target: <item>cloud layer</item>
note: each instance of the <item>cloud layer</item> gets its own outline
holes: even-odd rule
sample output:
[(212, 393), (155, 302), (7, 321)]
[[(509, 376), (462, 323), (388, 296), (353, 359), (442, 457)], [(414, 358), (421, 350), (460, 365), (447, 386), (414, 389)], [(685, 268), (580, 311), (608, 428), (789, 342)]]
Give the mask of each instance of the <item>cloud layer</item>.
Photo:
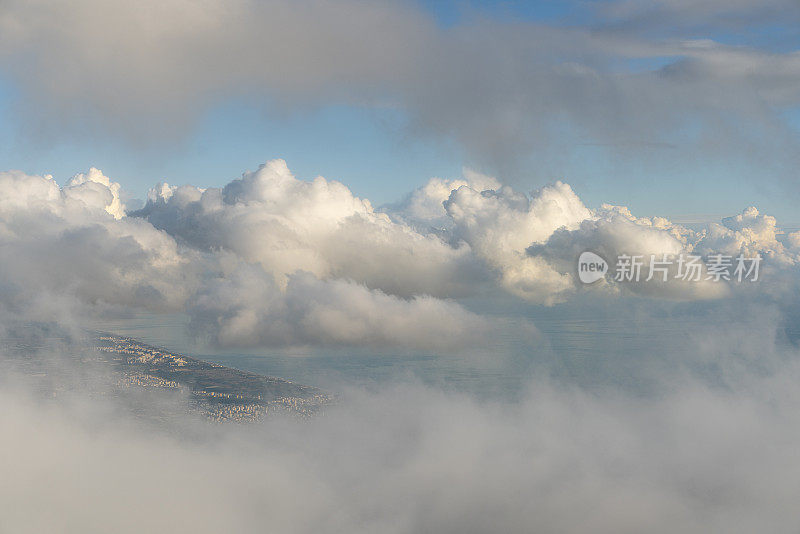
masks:
[[(796, 163), (797, 146), (782, 112), (800, 104), (800, 65), (796, 52), (778, 52), (766, 47), (724, 44), (697, 37), (727, 31), (736, 24), (783, 26), (799, 16), (792, 2), (772, 2), (769, 10), (750, 2), (720, 3), (609, 1), (589, 8), (597, 23), (549, 25), (533, 22), (510, 22), (477, 15), (445, 29), (417, 5), (402, 2), (241, 0), (227, 2), (167, 0), (154, 7), (136, 3), (83, 0), (59, 2), (13, 0), (0, 6), (0, 69), (20, 89), (22, 121), (32, 131), (64, 132), (119, 137), (146, 144), (184, 136), (207, 110), (220, 103), (242, 98), (279, 111), (340, 104), (364, 107), (391, 107), (407, 114), (410, 131), (456, 138), (472, 160), (498, 168), (533, 152), (541, 159), (578, 145), (600, 145), (626, 151), (652, 147), (681, 147), (683, 155), (702, 158), (756, 153), (777, 166)], [(38, 127), (46, 117), (48, 128)]]
[[(0, 512), (3, 528), (17, 532), (65, 531), (178, 532), (252, 531), (409, 533), (429, 530), (439, 532), (624, 532), (752, 532), (761, 528), (780, 533), (798, 530), (794, 504), (800, 492), (794, 470), (799, 425), (797, 349), (774, 342), (775, 327), (761, 315), (720, 322), (707, 315), (686, 333), (706, 340), (683, 353), (683, 346), (665, 347), (668, 370), (649, 375), (657, 387), (643, 394), (600, 387), (596, 391), (539, 377), (519, 402), (483, 401), (414, 384), (386, 384), (376, 390), (345, 389), (341, 402), (313, 420), (267, 420), (264, 425), (212, 427), (188, 419), (172, 428), (133, 418), (130, 407), (107, 398), (93, 400), (84, 388), (60, 389), (56, 399), (37, 397), (10, 373), (0, 381), (0, 402), (15, 408), (0, 412), (5, 454), (0, 459), (6, 483), (0, 490)], [(180, 402), (150, 393), (143, 400), (154, 413)], [(655, 352), (645, 352), (632, 363), (642, 371), (655, 362)], [(689, 371), (692, 365), (707, 361), (716, 363), (714, 375)], [(658, 317), (645, 318), (638, 324), (641, 334), (656, 325)], [(607, 362), (614, 377), (625, 368), (622, 358)]]
[[(533, 339), (536, 330), (524, 319), (520, 323), (514, 303), (551, 305), (592, 294), (608, 297), (638, 295), (686, 300), (732, 297), (753, 292), (778, 298), (796, 286), (796, 265), (800, 257), (799, 234), (782, 235), (776, 220), (752, 207), (703, 229), (690, 230), (660, 217), (635, 217), (627, 208), (609, 205), (588, 209), (567, 183), (557, 182), (525, 195), (492, 178), (466, 171), (464, 179), (434, 179), (399, 202), (376, 210), (368, 200), (355, 197), (344, 184), (319, 177), (309, 182), (296, 179), (282, 160), (273, 160), (221, 188), (157, 185), (141, 210), (126, 214), (118, 185), (96, 169), (75, 176), (62, 188), (47, 176), (33, 176), (15, 171), (0, 173), (0, 265), (6, 274), (0, 297), (4, 310), (46, 320), (70, 309), (87, 315), (134, 310), (188, 313), (194, 331), (207, 341), (226, 346), (387, 346), (439, 351), (490, 345), (499, 338)], [(708, 281), (705, 269), (701, 281), (614, 282), (614, 259), (621, 254), (655, 255), (761, 255), (760, 282)], [(589, 287), (576, 279), (576, 258), (589, 249), (611, 261), (612, 275)], [(482, 314), (482, 301), (508, 301), (506, 316)]]

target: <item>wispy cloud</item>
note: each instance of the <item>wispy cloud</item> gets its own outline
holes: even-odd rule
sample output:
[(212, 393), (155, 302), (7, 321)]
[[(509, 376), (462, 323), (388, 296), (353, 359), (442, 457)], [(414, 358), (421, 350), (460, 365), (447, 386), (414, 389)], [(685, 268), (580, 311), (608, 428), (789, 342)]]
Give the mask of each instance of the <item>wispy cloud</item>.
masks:
[[(430, 15), (413, 5), (396, 2), (325, 1), (215, 2), (166, 1), (157, 6), (83, 0), (66, 3), (6, 1), (0, 11), (0, 66), (21, 89), (20, 113), (26, 123), (46, 121), (54, 135), (102, 135), (155, 144), (186, 135), (205, 110), (231, 98), (246, 98), (278, 111), (328, 105), (393, 106), (407, 113), (411, 132), (456, 138), (474, 161), (500, 168), (533, 153), (542, 158), (584, 142), (637, 151), (636, 145), (659, 146), (680, 144), (683, 151), (707, 158), (749, 150), (792, 166), (798, 154), (794, 136), (779, 111), (800, 105), (800, 76), (796, 54), (699, 40), (691, 25), (727, 14), (743, 23), (755, 12), (753, 3), (614, 2), (598, 5), (597, 12), (635, 27), (646, 26), (643, 13), (655, 20), (668, 14), (685, 33), (665, 36), (652, 32), (606, 31), (594, 24), (558, 26), (477, 18), (443, 30)], [(797, 11), (776, 1), (764, 16), (779, 23)], [(630, 60), (648, 60), (667, 65), (635, 70), (623, 67)], [(713, 38), (713, 28), (700, 35)]]

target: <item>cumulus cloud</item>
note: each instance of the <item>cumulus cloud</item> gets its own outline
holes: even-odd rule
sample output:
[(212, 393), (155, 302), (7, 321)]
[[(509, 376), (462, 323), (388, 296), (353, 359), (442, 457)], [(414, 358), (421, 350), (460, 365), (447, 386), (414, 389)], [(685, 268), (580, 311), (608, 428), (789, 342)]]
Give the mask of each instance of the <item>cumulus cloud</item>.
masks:
[[(72, 307), (89, 316), (109, 310), (142, 310), (186, 313), (197, 336), (222, 346), (387, 346), (437, 350), (490, 345), (498, 338), (533, 339), (532, 325), (476, 313), (485, 297), (550, 305), (591, 293), (608, 296), (632, 294), (689, 300), (728, 297), (737, 292), (758, 290), (774, 297), (794, 292), (796, 266), (800, 253), (796, 234), (783, 236), (775, 219), (752, 208), (704, 229), (691, 230), (659, 217), (636, 217), (625, 207), (606, 204), (590, 210), (567, 184), (558, 182), (527, 194), (499, 185), (495, 179), (467, 171), (462, 179), (434, 179), (398, 203), (376, 210), (368, 200), (356, 197), (344, 184), (321, 177), (305, 182), (294, 177), (283, 160), (273, 160), (221, 188), (157, 185), (141, 210), (126, 215), (119, 186), (96, 169), (75, 176), (62, 188), (50, 178), (13, 171), (0, 173), (0, 267), (7, 273), (0, 296), (4, 309), (45, 319)], [(614, 259), (623, 254), (660, 258), (692, 254), (707, 257), (712, 254), (762, 256), (761, 281), (758, 285), (708, 280), (705, 268), (699, 283), (677, 280), (673, 262), (667, 281), (649, 280), (644, 266), (640, 282), (613, 281)], [(611, 261), (612, 273), (596, 285), (582, 286), (576, 276), (576, 258), (588, 249)]]
[(105, 210), (116, 219), (122, 218), (125, 214), (125, 207), (120, 198), (120, 194), (121, 186), (106, 176), (98, 169), (91, 167), (87, 173), (81, 173), (77, 174), (70, 179), (64, 191), (69, 196), (77, 197), (88, 196), (97, 196), (101, 198), (95, 199), (87, 198), (84, 202), (88, 205), (105, 205)]
[(388, 346), (414, 349), (448, 351), (456, 347), (463, 349), (492, 345), (493, 338), (502, 335), (535, 341), (535, 329), (528, 324), (514, 326), (500, 320), (484, 318), (469, 312), (454, 302), (423, 296), (404, 299), (369, 289), (352, 281), (340, 280), (323, 281), (308, 273), (297, 273), (289, 277), (285, 290), (280, 290), (269, 275), (254, 267), (241, 267), (236, 271), (207, 282), (189, 304), (195, 332), (213, 332), (213, 343), (224, 346), (304, 346), (354, 346), (363, 345), (379, 348)]
[(448, 229), (452, 229), (452, 220), (448, 215), (444, 207), (445, 201), (449, 199), (452, 191), (465, 186), (477, 191), (496, 190), (500, 188), (501, 184), (496, 178), (482, 174), (470, 169), (465, 168), (463, 172), (464, 177), (459, 179), (452, 179), (432, 178), (425, 184), (407, 195), (402, 201), (384, 206), (380, 209), (387, 213), (394, 219), (411, 225), (423, 232)]
[[(774, 217), (761, 215), (755, 207), (746, 208), (742, 214), (724, 219), (719, 223), (711, 223), (701, 230), (694, 231), (673, 223), (662, 217), (636, 217), (625, 207), (604, 205), (574, 229), (562, 228), (554, 232), (546, 241), (532, 245), (527, 251), (530, 256), (543, 259), (556, 271), (570, 275), (574, 283), (575, 258), (586, 250), (591, 250), (612, 262), (624, 254), (641, 256), (647, 266), (654, 257), (656, 261), (671, 261), (666, 283), (657, 275), (652, 281), (640, 283), (632, 282), (608, 287), (605, 283), (598, 286), (603, 290), (627, 290), (642, 294), (689, 299), (726, 297), (733, 291), (746, 290), (746, 285), (721, 284), (709, 279), (709, 274), (704, 265), (698, 282), (685, 283), (678, 279), (678, 257), (699, 256), (706, 259), (713, 255), (750, 258), (761, 257), (761, 279), (771, 279), (758, 289), (768, 292), (772, 284), (782, 284), (793, 277), (797, 259), (797, 245), (790, 235), (783, 239)], [(642, 270), (642, 281), (650, 276), (646, 265)]]
[[(795, 234), (783, 238), (774, 217), (759, 214), (757, 208), (749, 207), (741, 214), (695, 231), (674, 223), (663, 217), (636, 217), (627, 207), (605, 204), (593, 210), (586, 207), (568, 184), (557, 182), (526, 195), (506, 186), (483, 190), (483, 186), (453, 182), (452, 192), (443, 203), (444, 213), (428, 208), (430, 228), (435, 223), (438, 235), (450, 243), (466, 243), (474, 256), (493, 272), (499, 286), (512, 294), (532, 302), (551, 304), (567, 300), (581, 289), (612, 294), (630, 291), (638, 294), (686, 299), (727, 297), (733, 287), (709, 279), (704, 266), (699, 281), (688, 283), (676, 280), (678, 256), (698, 255), (705, 258), (714, 254), (752, 258), (760, 255), (764, 261), (764, 268), (774, 276), (783, 269), (791, 269), (797, 262), (797, 239)], [(666, 282), (656, 279), (646, 283), (626, 282), (619, 284), (611, 282), (615, 259), (624, 254), (672, 261)], [(594, 251), (612, 263), (612, 276), (596, 286), (584, 287), (576, 279), (576, 261), (583, 251)], [(447, 183), (433, 179), (429, 184), (410, 195), (403, 203), (391, 206), (389, 212), (399, 219), (416, 217), (416, 226), (424, 227), (425, 217), (407, 214), (419, 213), (424, 201), (433, 206), (429, 191), (436, 192)], [(642, 272), (642, 282), (649, 276), (646, 266)]]
[(796, 263), (798, 259), (798, 249), (792, 238), (785, 244), (779, 240), (780, 231), (777, 225), (777, 220), (772, 216), (760, 214), (756, 207), (752, 206), (745, 209), (741, 214), (723, 219), (720, 223), (709, 224), (696, 248), (701, 252), (717, 252), (731, 255), (742, 254), (752, 256), (756, 254), (761, 254), (775, 261), (790, 265)]
[(542, 188), (531, 197), (518, 193), (507, 187), (480, 192), (467, 186), (462, 186), (452, 192), (444, 206), (455, 225), (454, 235), (470, 244), (475, 253), (499, 273), (501, 285), (513, 293), (531, 300), (551, 303), (570, 287), (569, 277), (553, 270), (547, 263), (526, 254), (525, 249), (548, 238), (558, 227), (573, 228), (582, 221), (593, 216), (567, 184), (558, 182), (553, 185)]
[(375, 211), (368, 200), (358, 198), (342, 183), (319, 177), (310, 182), (298, 180), (291, 174), (284, 160), (274, 160), (221, 188), (211, 188), (204, 191), (188, 185), (175, 189), (165, 186), (151, 192), (147, 205), (135, 215), (145, 218), (155, 226), (195, 247), (205, 250), (225, 249), (248, 261), (258, 263), (282, 284), (297, 270), (307, 271), (321, 278), (350, 278), (371, 288), (406, 297), (413, 295), (456, 296), (466, 293), (486, 275), (466, 247), (450, 246), (435, 235), (418, 232), (408, 225), (393, 222), (386, 214)]
[[(4, 308), (43, 321), (71, 312), (90, 316), (112, 309), (187, 313), (201, 338), (225, 346), (364, 345), (446, 350), (484, 343), (507, 328), (499, 321), (478, 316), (454, 301), (437, 298), (462, 294), (486, 274), (465, 247), (452, 247), (433, 235), (420, 234), (374, 211), (369, 202), (353, 196), (343, 184), (319, 178), (312, 182), (295, 180), (282, 161), (275, 161), (221, 189), (174, 188), (164, 185), (154, 190), (140, 217), (126, 217), (120, 198), (120, 187), (96, 169), (75, 176), (62, 188), (49, 177), (33, 176), (14, 171), (0, 174), (0, 265), (6, 274), (0, 298)], [(533, 330), (517, 332), (525, 338)]]
[(62, 188), (50, 177), (33, 176), (15, 171), (0, 173), (0, 256), (5, 277), (3, 296), (6, 304), (24, 308), (37, 300), (36, 295), (69, 295), (84, 303), (143, 307), (155, 310), (173, 309), (185, 300), (192, 275), (192, 254), (180, 250), (172, 238), (142, 221), (125, 217), (119, 199), (119, 186), (112, 183), (95, 168), (86, 175), (78, 175)]

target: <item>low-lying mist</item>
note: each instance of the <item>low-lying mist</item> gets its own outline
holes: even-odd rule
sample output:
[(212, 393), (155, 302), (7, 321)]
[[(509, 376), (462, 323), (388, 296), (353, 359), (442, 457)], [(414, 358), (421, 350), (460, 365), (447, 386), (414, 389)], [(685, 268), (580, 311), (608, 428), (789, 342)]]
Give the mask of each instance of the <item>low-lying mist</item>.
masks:
[[(180, 405), (180, 399), (154, 393), (135, 397), (140, 409), (131, 410), (130, 400), (102, 394), (102, 372), (74, 362), (79, 341), (61, 341), (34, 349), (36, 358), (46, 358), (51, 389), (36, 388), (42, 380), (12, 370), (4, 374), (0, 391), (0, 433), (3, 443), (0, 459), (0, 530), (11, 532), (358, 532), (381, 533), (428, 532), (795, 532), (800, 525), (793, 508), (800, 493), (797, 445), (800, 435), (800, 360), (792, 344), (775, 339), (774, 317), (762, 316), (723, 326), (707, 324), (705, 342), (696, 341), (694, 354), (674, 353), (674, 370), (666, 373), (647, 352), (641, 354), (639, 370), (654, 369), (651, 390), (588, 386), (540, 372), (530, 381), (521, 400), (488, 400), (411, 381), (390, 381), (378, 387), (349, 386), (338, 392), (339, 401), (317, 416), (305, 419), (277, 416), (252, 424), (214, 424), (190, 415), (177, 419), (159, 419), (159, 414)], [(713, 372), (690, 362), (716, 361)], [(606, 371), (613, 375), (614, 359), (608, 359)], [(19, 361), (22, 350), (18, 348), (9, 360)]]

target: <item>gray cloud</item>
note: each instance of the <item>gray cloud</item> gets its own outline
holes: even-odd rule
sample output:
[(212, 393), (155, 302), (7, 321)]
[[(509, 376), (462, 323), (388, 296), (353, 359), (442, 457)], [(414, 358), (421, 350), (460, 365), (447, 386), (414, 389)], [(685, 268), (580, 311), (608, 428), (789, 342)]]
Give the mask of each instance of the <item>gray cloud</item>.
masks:
[[(582, 26), (551, 27), (532, 23), (507, 23), (481, 17), (445, 30), (437, 27), (431, 17), (414, 6), (398, 2), (269, 1), (199, 2), (172, 0), (154, 5), (80, 0), (72, 3), (6, 1), (0, 9), (0, 63), (9, 77), (21, 87), (26, 124), (47, 119), (51, 133), (57, 123), (71, 135), (87, 131), (152, 142), (182, 136), (205, 109), (228, 98), (241, 97), (281, 110), (340, 103), (362, 106), (393, 106), (408, 112), (410, 129), (419, 133), (453, 137), (466, 147), (469, 158), (499, 169), (532, 152), (545, 159), (588, 142), (630, 151), (632, 146), (675, 146), (697, 158), (754, 151), (766, 161), (793, 162), (797, 147), (779, 110), (798, 105), (800, 76), (795, 55), (667, 37), (658, 39), (627, 32), (610, 32)], [(724, 10), (719, 4), (693, 8), (687, 4), (662, 2), (653, 8), (677, 13), (698, 8), (714, 15)], [(608, 9), (630, 18), (636, 10), (625, 3), (611, 3)], [(628, 60), (653, 61), (660, 66), (632, 70), (624, 66)], [(754, 4), (725, 5), (744, 19)]]
[(748, 28), (781, 27), (788, 27), (797, 21), (800, 15), (797, 3), (790, 0), (736, 0), (732, 1), (716, 0), (705, 0), (701, 2), (694, 2), (687, 0), (608, 0), (595, 3), (592, 10), (602, 18), (607, 27), (619, 30), (636, 31), (659, 31), (671, 34), (685, 35), (713, 29), (735, 29), (740, 31)]
[[(632, 366), (645, 373), (661, 357), (668, 366), (649, 376), (656, 386), (643, 393), (582, 387), (556, 380), (536, 379), (519, 402), (483, 401), (414, 384), (384, 384), (377, 390), (344, 389), (341, 402), (313, 420), (267, 420), (264, 425), (211, 427), (189, 420), (181, 422), (180, 433), (139, 420), (114, 399), (92, 400), (84, 388), (61, 389), (57, 399), (43, 399), (5, 373), (0, 384), (0, 403), (13, 408), (0, 412), (5, 453), (0, 460), (6, 483), (0, 489), (3, 528), (16, 532), (62, 531), (67, 532), (193, 532), (238, 531), (411, 533), (429, 530), (439, 532), (631, 532), (749, 532), (765, 528), (772, 532), (793, 532), (799, 527), (794, 505), (800, 491), (793, 469), (799, 425), (797, 349), (775, 342), (774, 313), (739, 314), (752, 308), (685, 316), (693, 322), (671, 346), (653, 347), (631, 360), (609, 354), (604, 360), (609, 376), (624, 377)], [(639, 332), (657, 332), (663, 317), (638, 313)], [(142, 400), (155, 413), (169, 401), (152, 395)], [(690, 370), (713, 361), (715, 373)], [(100, 377), (87, 375), (76, 384), (98, 384)], [(61, 385), (72, 384), (66, 372), (56, 377)]]

